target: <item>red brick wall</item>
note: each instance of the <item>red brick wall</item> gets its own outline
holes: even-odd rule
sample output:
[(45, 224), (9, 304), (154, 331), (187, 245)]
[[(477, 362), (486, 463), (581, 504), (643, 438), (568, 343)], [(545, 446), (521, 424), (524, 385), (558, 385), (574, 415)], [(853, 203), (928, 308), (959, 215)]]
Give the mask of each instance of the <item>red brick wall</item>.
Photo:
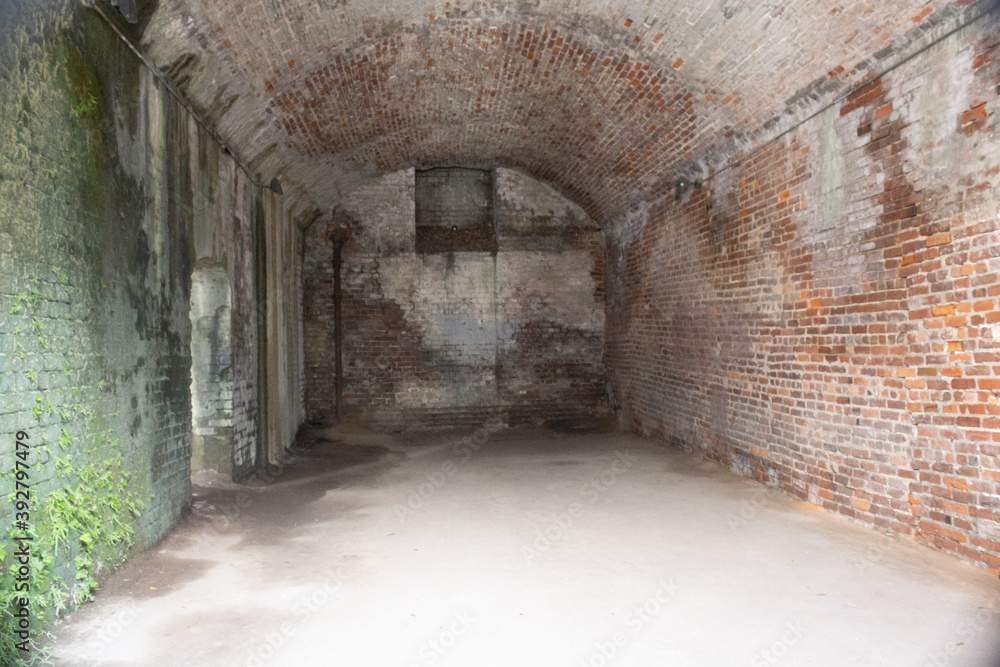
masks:
[(701, 452), (739, 472), (860, 521), (909, 535), (1000, 572), (1000, 225), (996, 187), (1000, 184), (1000, 142), (995, 138), (1000, 78), (996, 26), (980, 21), (864, 87), (786, 135), (693, 186), (667, 193), (647, 210), (626, 220), (609, 238), (608, 331), (609, 362), (619, 419), (628, 427)]
[(731, 151), (730, 139), (751, 134), (773, 119), (783, 123), (806, 113), (816, 99), (855, 83), (962, 20), (960, 7), (973, 11), (993, 0), (884, 0), (877, 2), (694, 2), (690, 0), (490, 0), (486, 2), (253, 0), (242, 2), (160, 1), (142, 40), (147, 55), (176, 80), (215, 128), (262, 174), (279, 174), (287, 197), (326, 211), (338, 205), (342, 195), (368, 179), (411, 166), (513, 166), (556, 186), (602, 222), (646, 198), (683, 162)]

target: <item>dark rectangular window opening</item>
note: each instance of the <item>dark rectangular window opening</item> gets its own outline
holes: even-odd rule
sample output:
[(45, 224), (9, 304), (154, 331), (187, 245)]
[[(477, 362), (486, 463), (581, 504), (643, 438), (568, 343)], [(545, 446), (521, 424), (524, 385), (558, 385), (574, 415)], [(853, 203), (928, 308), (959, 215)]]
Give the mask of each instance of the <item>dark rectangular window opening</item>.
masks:
[(416, 251), (420, 253), (471, 252), (497, 252), (497, 242), (495, 229), (495, 186), (494, 171), (488, 170), (461, 168), (437, 168), (416, 171), (415, 193), (416, 215)]

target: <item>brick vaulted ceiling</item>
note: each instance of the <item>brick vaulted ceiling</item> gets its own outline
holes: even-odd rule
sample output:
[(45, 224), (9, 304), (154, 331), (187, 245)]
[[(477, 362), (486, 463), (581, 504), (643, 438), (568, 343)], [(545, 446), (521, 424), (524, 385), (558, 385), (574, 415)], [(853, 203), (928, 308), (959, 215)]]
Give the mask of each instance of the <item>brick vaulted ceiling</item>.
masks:
[(925, 0), (451, 0), (163, 0), (145, 29), (142, 47), (243, 159), (266, 180), (278, 174), (287, 192), (305, 207), (328, 208), (365, 178), (410, 166), (471, 165), (516, 167), (556, 186), (602, 221), (670, 188), (680, 172), (701, 169), (766, 132), (779, 131), (951, 27), (965, 1)]

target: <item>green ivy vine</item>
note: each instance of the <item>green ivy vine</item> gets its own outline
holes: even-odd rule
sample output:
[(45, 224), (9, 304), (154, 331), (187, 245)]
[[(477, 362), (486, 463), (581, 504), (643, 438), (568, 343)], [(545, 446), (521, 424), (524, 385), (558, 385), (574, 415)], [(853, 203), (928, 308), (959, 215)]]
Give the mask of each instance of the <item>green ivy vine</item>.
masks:
[[(25, 594), (16, 591), (15, 539), (25, 533), (4, 525), (0, 542), (0, 665), (15, 667), (49, 662), (46, 652), (37, 644), (37, 634), (45, 630), (58, 615), (93, 598), (101, 571), (119, 566), (135, 541), (135, 523), (145, 508), (142, 495), (133, 488), (118, 440), (111, 429), (95, 436), (91, 410), (79, 402), (65, 404), (57, 408), (49, 398), (38, 394), (31, 413), (39, 422), (48, 415), (57, 414), (63, 425), (54, 453), (50, 443), (31, 443), (31, 482), (38, 481), (48, 471), (54, 483), (46, 494), (33, 486), (28, 535), (31, 539), (31, 558), (29, 564), (31, 613), (30, 628), (36, 635), (28, 642), (32, 649), (25, 657), (17, 650), (15, 600)], [(40, 351), (46, 349), (44, 323), (35, 314), (40, 297), (37, 278), (28, 292), (18, 295), (10, 312), (25, 316)], [(65, 424), (89, 424), (88, 435), (74, 438)], [(14, 489), (14, 471), (0, 471), (5, 491)], [(32, 369), (11, 369), (22, 374), (37, 388), (39, 375)], [(5, 495), (9, 507), (14, 506), (14, 491)], [(14, 355), (23, 364), (28, 355)], [(79, 386), (71, 393), (79, 394)]]

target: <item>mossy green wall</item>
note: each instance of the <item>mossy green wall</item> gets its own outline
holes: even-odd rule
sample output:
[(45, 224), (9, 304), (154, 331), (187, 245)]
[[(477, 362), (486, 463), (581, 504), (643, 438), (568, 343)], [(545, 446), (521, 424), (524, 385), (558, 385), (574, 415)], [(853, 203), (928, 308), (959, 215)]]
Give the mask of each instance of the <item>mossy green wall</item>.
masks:
[[(38, 535), (35, 594), (55, 604), (80, 602), (90, 594), (98, 570), (108, 571), (126, 552), (155, 542), (181, 516), (189, 502), (192, 436), (190, 299), (196, 228), (226, 220), (224, 248), (214, 254), (230, 273), (251, 274), (253, 226), (264, 224), (256, 196), (245, 176), (195, 124), (184, 108), (162, 89), (99, 16), (76, 1), (11, 2), (0, 8), (0, 215), (0, 541), (9, 556), (16, 433), (30, 434), (34, 503), (31, 517)], [(258, 306), (240, 293), (233, 324), (252, 330)], [(255, 392), (257, 365), (244, 354), (239, 361), (243, 392)], [(237, 429), (244, 440), (255, 440), (254, 416), (241, 407)], [(206, 214), (205, 197), (229, 202)], [(44, 586), (50, 575), (58, 585)]]

